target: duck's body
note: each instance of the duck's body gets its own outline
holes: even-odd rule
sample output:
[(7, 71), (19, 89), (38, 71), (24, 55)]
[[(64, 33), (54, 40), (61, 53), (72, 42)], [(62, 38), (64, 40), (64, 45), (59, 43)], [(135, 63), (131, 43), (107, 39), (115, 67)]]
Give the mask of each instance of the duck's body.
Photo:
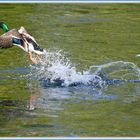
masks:
[(14, 36), (20, 39), (23, 39), (21, 35), (19, 34), (18, 30), (14, 29), (11, 30), (0, 36), (0, 48), (9, 48), (13, 46), (13, 36)]

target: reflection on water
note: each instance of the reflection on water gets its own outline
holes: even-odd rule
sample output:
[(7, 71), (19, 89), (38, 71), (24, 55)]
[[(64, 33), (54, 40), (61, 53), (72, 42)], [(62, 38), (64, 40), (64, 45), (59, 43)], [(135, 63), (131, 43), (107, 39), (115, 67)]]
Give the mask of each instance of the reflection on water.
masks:
[[(61, 104), (66, 101), (67, 102), (79, 102), (86, 101), (103, 100), (113, 100), (117, 98), (117, 95), (109, 95), (101, 93), (104, 91), (94, 89), (89, 87), (85, 87), (81, 86), (83, 87), (70, 87), (66, 88), (58, 87), (50, 88), (40, 89), (40, 93), (37, 95), (35, 94), (31, 95), (30, 102), (30, 108), (32, 109), (39, 108), (47, 110), (47, 112), (51, 110), (53, 113), (56, 110), (63, 110), (63, 106)], [(48, 114), (49, 116), (48, 112), (46, 115)]]

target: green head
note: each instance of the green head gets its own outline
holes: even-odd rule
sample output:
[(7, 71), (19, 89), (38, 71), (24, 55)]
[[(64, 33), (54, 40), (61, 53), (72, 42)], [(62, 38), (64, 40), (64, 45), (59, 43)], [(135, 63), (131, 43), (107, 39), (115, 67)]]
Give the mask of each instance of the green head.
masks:
[(0, 22), (0, 28), (1, 28), (6, 32), (10, 31), (9, 30), (9, 28), (6, 23), (2, 22)]

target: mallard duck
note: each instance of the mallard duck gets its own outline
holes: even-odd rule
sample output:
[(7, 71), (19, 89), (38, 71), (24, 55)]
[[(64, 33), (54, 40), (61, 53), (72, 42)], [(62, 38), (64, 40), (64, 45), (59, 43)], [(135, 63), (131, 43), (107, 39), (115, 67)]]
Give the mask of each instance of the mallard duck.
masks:
[(9, 27), (4, 22), (0, 22), (0, 27), (7, 33), (4, 33), (4, 34), (0, 36), (0, 48), (9, 48), (15, 46), (19, 47), (24, 50), (24, 51), (29, 53), (29, 56), (31, 60), (33, 63), (37, 63), (33, 57), (32, 58), (32, 53), (37, 53), (35, 54), (41, 55), (45, 53), (45, 50), (39, 47), (39, 46), (33, 36), (32, 36), (26, 31), (24, 27), (21, 27), (18, 31), (17, 29), (13, 29), (9, 30)]

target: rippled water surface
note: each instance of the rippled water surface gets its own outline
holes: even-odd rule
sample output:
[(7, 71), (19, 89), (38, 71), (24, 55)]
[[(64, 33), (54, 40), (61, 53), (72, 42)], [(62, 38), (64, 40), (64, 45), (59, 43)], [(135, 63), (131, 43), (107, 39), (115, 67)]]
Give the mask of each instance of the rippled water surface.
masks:
[[(42, 60), (38, 65), (32, 65), (27, 54), (18, 48), (14, 47), (10, 49), (0, 49), (0, 127), (0, 136), (16, 136), (14, 137), (32, 136), (51, 137), (49, 136), (80, 137), (111, 136), (140, 136), (140, 68), (140, 58), (135, 57), (140, 51), (140, 4), (27, 4), (0, 4), (0, 12), (1, 20), (7, 22), (10, 28), (18, 28), (23, 25), (36, 39), (42, 48), (45, 48), (47, 52)], [(1, 35), (4, 32), (0, 30)]]

